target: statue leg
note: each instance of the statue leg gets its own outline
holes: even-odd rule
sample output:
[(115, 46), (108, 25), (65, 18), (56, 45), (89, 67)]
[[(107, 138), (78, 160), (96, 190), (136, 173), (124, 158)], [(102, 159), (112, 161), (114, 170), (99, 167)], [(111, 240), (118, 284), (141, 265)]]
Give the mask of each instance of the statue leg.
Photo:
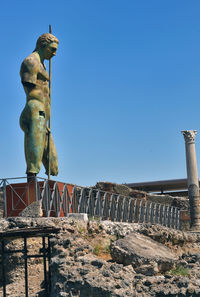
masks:
[[(25, 108), (20, 119), (20, 123), (26, 122), (26, 129), (24, 129), (25, 137), (25, 156), (27, 165), (27, 169), (26, 174), (31, 174), (29, 173), (35, 174), (39, 173), (41, 165), (43, 153), (45, 145), (46, 129), (46, 122), (45, 113), (41, 109), (43, 108), (37, 102), (33, 101), (28, 104)], [(24, 128), (23, 125), (20, 127)]]
[[(58, 174), (58, 161), (56, 149), (51, 133), (50, 135), (50, 175), (57, 176)], [(46, 174), (48, 175), (48, 134), (46, 134), (46, 140), (45, 147), (43, 155), (43, 157), (42, 161), (44, 166), (46, 170)]]
[[(30, 128), (29, 133), (25, 133), (25, 154), (27, 166), (27, 170), (26, 173), (39, 173), (41, 167), (42, 157), (44, 149), (45, 141), (45, 132), (44, 134), (45, 128), (45, 124), (43, 120), (35, 119), (33, 119), (30, 124)], [(43, 125), (43, 129), (41, 129), (42, 127)]]

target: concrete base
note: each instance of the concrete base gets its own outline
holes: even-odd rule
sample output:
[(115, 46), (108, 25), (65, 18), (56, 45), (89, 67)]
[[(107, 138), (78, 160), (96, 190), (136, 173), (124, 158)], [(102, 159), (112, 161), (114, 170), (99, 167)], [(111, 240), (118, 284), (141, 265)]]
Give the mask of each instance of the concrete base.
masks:
[(88, 221), (88, 215), (85, 213), (69, 213), (67, 216), (67, 217), (78, 220)]

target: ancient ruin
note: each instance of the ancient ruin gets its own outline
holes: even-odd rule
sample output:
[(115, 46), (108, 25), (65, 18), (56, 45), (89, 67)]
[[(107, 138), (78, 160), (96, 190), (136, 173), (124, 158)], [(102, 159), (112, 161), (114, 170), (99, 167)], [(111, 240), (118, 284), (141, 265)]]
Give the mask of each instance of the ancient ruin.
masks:
[[(195, 145), (196, 130), (181, 131), (185, 139), (188, 191), (183, 194), (176, 189), (186, 189), (186, 179), (151, 182), (142, 185), (126, 184), (118, 184), (100, 181), (94, 186), (86, 187), (50, 180), (50, 175), (58, 175), (58, 163), (56, 150), (51, 133), (51, 58), (57, 53), (58, 40), (51, 31), (38, 37), (35, 50), (22, 63), (20, 71), (21, 80), (26, 96), (26, 104), (20, 116), (20, 125), (24, 133), (25, 155), (27, 167), (27, 177), (7, 178), (0, 179), (0, 295), (4, 297), (73, 297), (147, 297), (160, 296), (177, 297), (200, 296), (200, 200)], [(38, 177), (42, 162), (46, 170), (48, 179)], [(44, 63), (44, 59), (49, 60), (49, 74)], [(166, 193), (166, 189), (174, 189), (175, 185), (175, 191)], [(159, 187), (161, 193), (154, 191)]]

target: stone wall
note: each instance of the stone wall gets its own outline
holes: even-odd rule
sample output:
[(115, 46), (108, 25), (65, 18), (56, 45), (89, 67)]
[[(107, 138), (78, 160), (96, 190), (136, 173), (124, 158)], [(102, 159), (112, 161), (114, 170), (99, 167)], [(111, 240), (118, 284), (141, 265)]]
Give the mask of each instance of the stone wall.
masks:
[(110, 182), (98, 182), (95, 186), (96, 189), (99, 189), (103, 191), (118, 194), (124, 196), (128, 196), (134, 198), (142, 199), (146, 199), (146, 192), (142, 191), (134, 190), (131, 188), (125, 185), (112, 183)]
[[(60, 233), (51, 238), (52, 252), (52, 260), (51, 264), (52, 276), (52, 286), (51, 297), (71, 296), (78, 297), (114, 297), (169, 296), (173, 297), (180, 296), (184, 297), (189, 296), (200, 296), (200, 236), (197, 234), (168, 229), (167, 227), (136, 224), (120, 223), (116, 223), (108, 221), (102, 222), (93, 220), (86, 222), (64, 218), (29, 218), (17, 217), (19, 218), (0, 219), (0, 231), (5, 231), (11, 229), (34, 227), (56, 226), (60, 228)], [(9, 266), (9, 274), (11, 274), (9, 288), (9, 297), (16, 297), (23, 296), (23, 289), (20, 285), (20, 280), (23, 280), (23, 275), (17, 267), (21, 265), (21, 261), (17, 261)], [(39, 277), (33, 287), (39, 288), (43, 277)], [(28, 269), (36, 270), (36, 263), (32, 262)], [(38, 243), (31, 243), (29, 244), (33, 252)], [(31, 296), (42, 296), (40, 292), (33, 291)], [(40, 263), (42, 270), (44, 264)], [(30, 280), (29, 284), (33, 286), (33, 284)]]
[(179, 197), (171, 196), (168, 194), (162, 194), (162, 195), (151, 193), (147, 193), (147, 200), (156, 203), (158, 203), (167, 205), (177, 207), (183, 210), (188, 210), (189, 208), (189, 201), (188, 197)]
[(189, 201), (188, 197), (179, 197), (171, 196), (168, 194), (164, 194), (160, 195), (151, 193), (147, 193), (147, 201), (153, 202), (154, 203), (158, 203), (170, 206), (172, 206), (180, 208), (181, 212), (180, 213), (180, 224), (181, 230), (189, 230), (190, 228), (190, 215), (189, 210), (190, 206), (189, 205)]

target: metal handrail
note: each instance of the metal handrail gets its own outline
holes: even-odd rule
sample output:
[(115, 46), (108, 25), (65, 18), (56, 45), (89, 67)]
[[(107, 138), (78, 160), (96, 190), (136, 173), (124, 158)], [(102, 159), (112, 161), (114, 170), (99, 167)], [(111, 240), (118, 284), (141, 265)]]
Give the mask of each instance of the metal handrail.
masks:
[[(114, 193), (107, 192), (91, 187), (79, 187), (74, 184), (71, 195), (68, 190), (67, 184), (63, 183), (63, 188), (61, 191), (58, 186), (59, 182), (54, 181), (53, 188), (50, 187), (49, 180), (42, 178), (37, 178), (35, 181), (37, 191), (35, 191), (35, 200), (41, 200), (46, 217), (53, 215), (57, 217), (61, 216), (62, 211), (65, 217), (71, 212), (75, 212), (79, 213), (83, 212), (93, 217), (96, 216), (103, 220), (109, 220), (123, 222), (130, 222), (158, 224), (178, 229), (180, 228), (180, 208), (168, 206), (158, 203), (152, 203), (145, 200), (146, 199), (135, 198)], [(26, 205), (23, 200), (8, 181), (12, 180), (12, 178), (9, 178), (5, 179), (0, 179), (0, 185), (3, 184), (4, 204), (4, 215), (6, 218), (8, 214), (6, 208), (7, 202), (6, 191), (6, 187), (10, 187), (14, 194), (18, 196), (20, 202), (23, 202), (25, 207)], [(43, 181), (44, 183), (40, 189), (38, 179)], [(28, 183), (26, 191), (29, 187), (30, 183)], [(13, 178), (18, 180), (21, 178)]]

